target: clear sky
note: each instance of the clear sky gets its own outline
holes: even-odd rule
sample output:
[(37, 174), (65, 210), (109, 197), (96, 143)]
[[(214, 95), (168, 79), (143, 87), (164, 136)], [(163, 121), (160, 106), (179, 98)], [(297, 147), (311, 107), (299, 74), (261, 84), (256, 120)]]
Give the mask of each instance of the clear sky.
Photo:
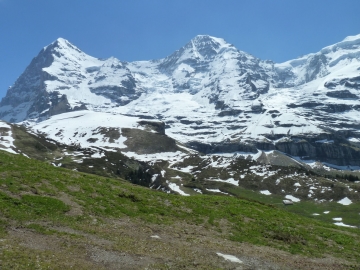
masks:
[(354, 0), (152, 0), (0, 0), (0, 98), (4, 96), (7, 90), (41, 49), (59, 37), (67, 39), (86, 53), (99, 58), (106, 58), (112, 56), (125, 61), (158, 59), (165, 57), (181, 47), (198, 34), (206, 34), (223, 38), (241, 50), (260, 58), (281, 62), (295, 58), (301, 55), (317, 51), (326, 46), (340, 41), (347, 36), (360, 34), (360, 0)]

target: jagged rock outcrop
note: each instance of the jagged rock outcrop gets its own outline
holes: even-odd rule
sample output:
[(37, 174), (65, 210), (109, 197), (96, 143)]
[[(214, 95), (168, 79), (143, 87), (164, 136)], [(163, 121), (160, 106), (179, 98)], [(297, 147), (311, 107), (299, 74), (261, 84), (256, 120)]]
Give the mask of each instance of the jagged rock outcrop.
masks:
[(165, 123), (163, 122), (158, 122), (152, 121), (142, 120), (138, 122), (138, 124), (146, 128), (156, 132), (162, 135), (165, 135)]

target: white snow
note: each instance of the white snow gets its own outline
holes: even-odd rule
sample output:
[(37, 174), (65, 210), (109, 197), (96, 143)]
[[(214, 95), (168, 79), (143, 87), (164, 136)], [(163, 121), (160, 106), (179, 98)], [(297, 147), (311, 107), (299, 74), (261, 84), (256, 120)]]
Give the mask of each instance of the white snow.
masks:
[(219, 253), (215, 253), (219, 256), (224, 258), (224, 259), (229, 261), (232, 262), (238, 263), (242, 263), (242, 261), (240, 259), (235, 256), (221, 253), (217, 252)]
[(104, 152), (96, 152), (90, 156), (93, 158), (101, 158), (105, 156)]
[(260, 193), (266, 195), (272, 195), (270, 194), (272, 193), (267, 190), (261, 190)]
[[(72, 144), (79, 144), (83, 147), (90, 147), (94, 146), (103, 147), (126, 148), (124, 142), (128, 139), (121, 135), (121, 128), (135, 128), (144, 129), (136, 123), (140, 119), (136, 117), (130, 117), (122, 115), (116, 115), (102, 112), (86, 111), (76, 111), (53, 116), (49, 119), (32, 126), (32, 129), (41, 133), (45, 133), (50, 138), (65, 144), (71, 145)], [(120, 136), (112, 142), (109, 137), (107, 137), (102, 134), (103, 130), (108, 130), (110, 129), (115, 129), (119, 131)]]
[(174, 191), (180, 194), (181, 195), (186, 196), (190, 196), (190, 195), (181, 190), (179, 186), (177, 184), (173, 183), (168, 183), (169, 188)]
[(347, 197), (344, 198), (337, 202), (343, 205), (349, 205), (353, 202)]
[(285, 198), (290, 200), (294, 202), (298, 202), (301, 200), (291, 195), (286, 195)]
[(345, 224), (342, 222), (335, 222), (334, 225), (346, 227), (355, 228), (357, 227), (355, 226)]
[(189, 166), (182, 168), (178, 168), (176, 169), (182, 172), (189, 173), (191, 173), (193, 168), (195, 168), (195, 166), (193, 166), (189, 165)]
[(151, 181), (154, 182), (158, 176), (160, 174), (156, 174), (152, 175)]
[[(126, 153), (124, 150), (123, 154), (127, 156), (135, 159), (140, 161), (149, 162), (162, 161), (160, 160), (170, 161), (170, 167), (171, 169), (172, 165), (182, 160), (186, 155), (185, 153), (179, 151), (173, 152), (165, 152), (150, 154), (138, 154), (134, 152), (127, 151)], [(181, 168), (177, 170), (187, 172), (187, 168)]]
[(5, 122), (1, 121), (0, 122), (0, 128), (2, 128), (6, 130), (6, 131), (1, 132), (0, 137), (0, 150), (2, 150), (6, 151), (10, 153), (17, 154), (13, 149), (17, 149), (16, 148), (13, 143), (14, 143), (14, 138), (12, 137), (12, 133), (11, 126)]
[(215, 181), (228, 183), (233, 185), (238, 186), (238, 181), (234, 180), (234, 178), (230, 178), (225, 180), (221, 179), (217, 178), (219, 179), (216, 179), (212, 178), (211, 181)]
[(340, 217), (336, 217), (331, 219), (334, 219), (332, 220), (338, 221), (342, 221), (342, 218)]
[(220, 193), (225, 194), (229, 195), (227, 194), (229, 193), (223, 192), (219, 189), (210, 189), (206, 188), (207, 191)]

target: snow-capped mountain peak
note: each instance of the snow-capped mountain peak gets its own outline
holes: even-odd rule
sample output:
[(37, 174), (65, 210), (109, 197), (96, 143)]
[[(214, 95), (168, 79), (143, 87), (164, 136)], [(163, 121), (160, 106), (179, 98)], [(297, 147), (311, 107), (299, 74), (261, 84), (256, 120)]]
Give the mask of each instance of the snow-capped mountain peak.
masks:
[(360, 75), (360, 35), (349, 37), (316, 53), (312, 53), (280, 64), (262, 60), (239, 50), (222, 39), (206, 35), (198, 35), (168, 57), (154, 61), (123, 62), (115, 58), (101, 60), (86, 54), (66, 40), (61, 38), (44, 48), (10, 89), (0, 105), (0, 118), (12, 122), (19, 122), (25, 120), (40, 122), (61, 113), (83, 110), (106, 113), (140, 119), (160, 119), (166, 123), (167, 134), (181, 142), (209, 150), (215, 144), (230, 142), (232, 146), (227, 149), (240, 149), (239, 142), (251, 143), (262, 149), (288, 151), (299, 154), (300, 150), (276, 148), (288, 141), (290, 135), (302, 137), (308, 134), (330, 138), (329, 131), (346, 131), (351, 138), (357, 138), (358, 134)]
[(44, 47), (44, 51), (45, 50), (49, 48), (54, 48), (56, 47), (61, 48), (65, 48), (70, 46), (71, 47), (76, 47), (73, 45), (67, 40), (61, 37), (58, 38), (48, 45)]
[(223, 39), (214, 37), (207, 35), (198, 35), (192, 39), (186, 44), (181, 48), (166, 58), (162, 60), (161, 68), (165, 70), (172, 71), (178, 66), (183, 63), (192, 65), (205, 64), (211, 61), (222, 51), (227, 48), (232, 48), (236, 50), (233, 46), (225, 42)]
[(218, 53), (221, 49), (230, 47), (231, 45), (221, 38), (218, 38), (207, 35), (199, 35), (194, 38), (184, 47), (189, 48), (187, 47), (192, 48), (194, 53), (198, 53), (200, 55), (197, 57), (203, 57), (201, 58), (205, 59), (211, 58)]
[(47, 46), (45, 46), (41, 52), (39, 54), (45, 53), (46, 54), (52, 54), (57, 56), (60, 57), (63, 55), (73, 54), (84, 54), (80, 49), (65, 39), (60, 37)]

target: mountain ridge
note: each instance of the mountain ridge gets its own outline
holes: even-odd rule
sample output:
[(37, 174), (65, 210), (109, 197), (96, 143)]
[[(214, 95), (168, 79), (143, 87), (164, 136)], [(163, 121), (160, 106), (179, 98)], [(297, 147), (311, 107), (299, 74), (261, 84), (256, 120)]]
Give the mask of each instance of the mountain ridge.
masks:
[[(318, 52), (278, 64), (268, 60), (264, 61), (239, 50), (222, 39), (205, 35), (198, 35), (174, 53), (164, 58), (152, 61), (123, 62), (115, 58), (99, 59), (86, 54), (63, 38), (58, 39), (43, 49), (10, 89), (0, 104), (0, 118), (10, 122), (22, 122), (37, 129), (45, 127), (46, 120), (58, 114), (81, 110), (87, 110), (117, 115), (120, 123), (123, 116), (133, 116), (135, 126), (138, 119), (151, 119), (164, 122), (167, 134), (176, 140), (197, 150), (234, 152), (243, 150), (262, 151), (278, 150), (291, 155), (309, 159), (326, 161), (338, 165), (360, 165), (360, 152), (357, 147), (360, 141), (359, 125), (358, 121), (360, 108), (358, 92), (360, 88), (360, 48), (358, 44), (360, 35), (347, 37), (343, 41), (326, 47)], [(318, 143), (325, 138), (336, 143)], [(100, 126), (103, 120), (93, 122)], [(298, 144), (302, 139), (307, 143)]]

